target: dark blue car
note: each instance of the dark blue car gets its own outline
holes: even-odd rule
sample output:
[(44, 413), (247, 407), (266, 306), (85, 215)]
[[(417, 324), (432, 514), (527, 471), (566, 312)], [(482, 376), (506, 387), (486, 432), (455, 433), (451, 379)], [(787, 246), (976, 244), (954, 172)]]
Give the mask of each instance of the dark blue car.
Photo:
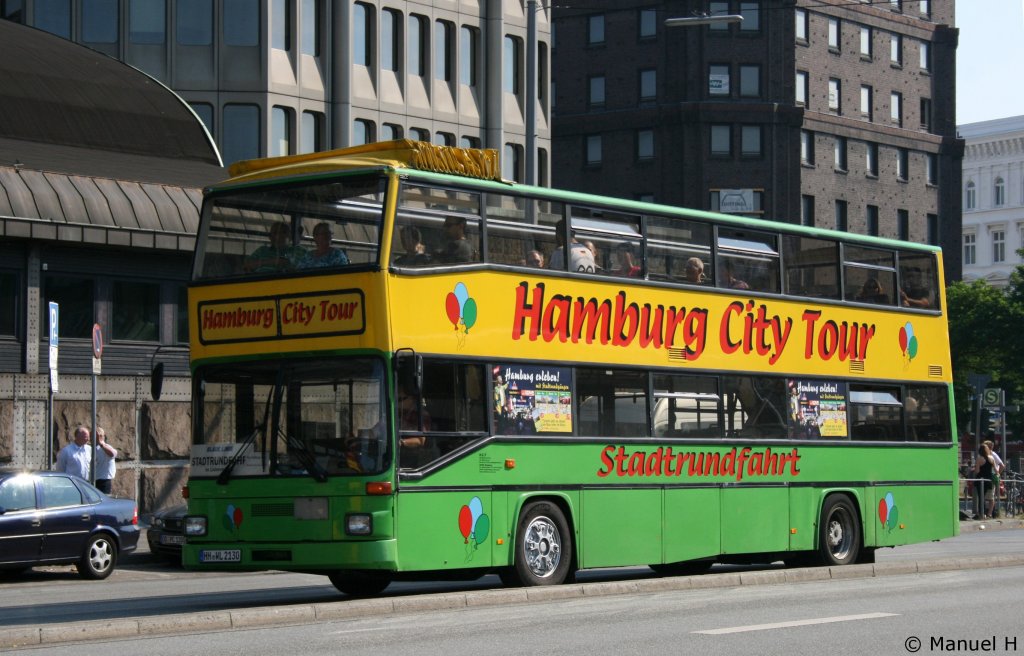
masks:
[(66, 474), (54, 472), (0, 473), (0, 569), (20, 571), (39, 565), (74, 563), (81, 576), (88, 579), (105, 579), (113, 571), (119, 555), (135, 550), (139, 537), (137, 504), (133, 500), (108, 497), (83, 480)]

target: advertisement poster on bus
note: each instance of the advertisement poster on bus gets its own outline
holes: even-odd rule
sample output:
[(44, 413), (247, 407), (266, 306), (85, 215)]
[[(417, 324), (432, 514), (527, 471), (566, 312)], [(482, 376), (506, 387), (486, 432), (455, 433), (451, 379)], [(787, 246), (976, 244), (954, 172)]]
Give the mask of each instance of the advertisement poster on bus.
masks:
[(572, 404), (572, 393), (570, 383), (570, 369), (555, 367), (512, 365), (496, 365), (493, 369), (496, 433), (526, 435), (571, 433), (573, 429)]
[(843, 438), (848, 436), (848, 426), (846, 402), (846, 383), (820, 380), (792, 379), (788, 381), (789, 405), (789, 433), (791, 438), (804, 439), (829, 438)]

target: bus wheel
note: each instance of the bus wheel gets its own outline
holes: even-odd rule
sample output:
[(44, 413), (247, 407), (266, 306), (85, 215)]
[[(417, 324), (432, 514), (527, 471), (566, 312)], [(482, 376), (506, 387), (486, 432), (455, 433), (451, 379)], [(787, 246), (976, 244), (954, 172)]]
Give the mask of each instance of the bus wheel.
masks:
[(848, 497), (837, 494), (827, 498), (823, 507), (819, 527), (819, 556), (825, 566), (845, 565), (856, 562), (860, 548), (860, 526), (857, 513)]
[(331, 583), (340, 591), (351, 596), (364, 597), (378, 594), (388, 587), (391, 581), (389, 576), (383, 573), (354, 570), (338, 570), (328, 574)]
[(572, 558), (572, 537), (562, 512), (556, 505), (549, 502), (537, 502), (527, 506), (521, 515), (516, 534), (514, 566), (518, 578), (522, 584), (530, 586), (556, 585), (564, 582), (568, 576)]

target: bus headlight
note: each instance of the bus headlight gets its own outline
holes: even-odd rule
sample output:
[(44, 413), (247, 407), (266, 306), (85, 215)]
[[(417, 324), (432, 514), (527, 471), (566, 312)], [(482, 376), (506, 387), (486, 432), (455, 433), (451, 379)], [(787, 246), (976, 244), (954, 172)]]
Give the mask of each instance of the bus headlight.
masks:
[(346, 516), (346, 526), (345, 530), (348, 535), (370, 535), (372, 532), (372, 516), (369, 514), (350, 514)]
[(204, 516), (186, 516), (183, 524), (184, 532), (185, 536), (196, 537), (206, 536), (207, 532), (207, 518)]

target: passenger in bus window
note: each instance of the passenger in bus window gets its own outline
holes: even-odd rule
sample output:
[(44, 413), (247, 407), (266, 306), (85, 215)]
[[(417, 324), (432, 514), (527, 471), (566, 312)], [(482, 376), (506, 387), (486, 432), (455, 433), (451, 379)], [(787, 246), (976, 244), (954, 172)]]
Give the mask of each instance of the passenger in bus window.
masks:
[(424, 464), (437, 455), (437, 448), (427, 449), (427, 438), (423, 433), (431, 430), (431, 418), (425, 407), (421, 410), (418, 406), (418, 395), (403, 388), (399, 393), (398, 404), (399, 430), (403, 432), (412, 431), (419, 432), (414, 435), (402, 434), (399, 440), (400, 452), (400, 467), (415, 467)]
[(440, 262), (450, 264), (472, 262), (474, 258), (474, 250), (466, 235), (466, 217), (450, 216), (445, 218), (444, 227), (445, 244), (442, 250), (437, 254), (437, 258)]
[(286, 270), (295, 268), (306, 256), (306, 251), (299, 246), (292, 245), (289, 226), (282, 221), (271, 225), (269, 232), (270, 243), (259, 247), (247, 257), (244, 268), (248, 272), (270, 272)]
[(395, 265), (408, 266), (421, 266), (429, 264), (431, 259), (422, 241), (422, 237), (419, 228), (413, 225), (405, 225), (400, 230), (400, 240), (405, 253), (394, 260)]
[(544, 268), (544, 256), (539, 250), (532, 250), (527, 253), (525, 261), (526, 266), (537, 268)]
[(902, 271), (902, 281), (900, 295), (901, 305), (905, 307), (912, 307), (916, 308), (927, 309), (932, 307), (931, 297), (931, 293), (925, 284), (920, 269), (915, 267), (907, 269)]
[(304, 257), (299, 264), (300, 268), (318, 268), (342, 266), (349, 264), (348, 256), (343, 250), (331, 247), (332, 233), (330, 225), (326, 222), (321, 222), (314, 227), (313, 234), (315, 245), (315, 249)]
[(616, 265), (612, 272), (615, 275), (626, 277), (640, 277), (642, 272), (641, 266), (636, 261), (634, 246), (631, 242), (622, 242), (615, 247), (615, 255)]
[(724, 271), (723, 278), (726, 287), (739, 290), (750, 290), (750, 285), (745, 281), (735, 277), (734, 264), (729, 258), (724, 261)]
[(690, 257), (687, 261), (685, 267), (685, 281), (694, 284), (703, 284), (705, 281), (703, 261), (698, 257)]
[(881, 284), (877, 278), (871, 277), (864, 282), (861, 289), (856, 296), (854, 300), (860, 302), (886, 305), (892, 303), (889, 297), (884, 291)]
[(588, 240), (582, 242), (586, 248), (590, 250), (593, 255), (594, 260), (595, 264), (595, 271), (599, 272), (602, 270), (600, 254), (597, 247), (593, 241)]
[[(594, 253), (585, 245), (573, 238), (570, 244), (570, 270), (574, 272), (595, 273), (595, 264)], [(564, 248), (566, 237), (565, 219), (556, 224), (556, 242), (558, 246), (552, 253), (547, 267), (552, 270), (566, 270)]]

